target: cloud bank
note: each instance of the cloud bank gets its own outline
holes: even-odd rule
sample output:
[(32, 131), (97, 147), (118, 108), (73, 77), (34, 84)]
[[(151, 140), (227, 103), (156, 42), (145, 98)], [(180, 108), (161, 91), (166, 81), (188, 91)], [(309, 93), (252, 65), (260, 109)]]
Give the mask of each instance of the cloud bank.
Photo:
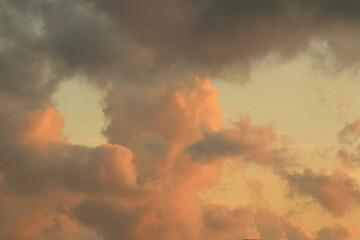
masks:
[[(335, 216), (343, 216), (358, 199), (357, 184), (346, 173), (338, 171), (328, 174), (306, 170), (302, 173), (289, 173), (286, 169), (289, 161), (294, 164), (287, 154), (286, 142), (274, 132), (273, 127), (254, 125), (246, 114), (229, 129), (223, 127), (221, 110), (217, 98), (217, 90), (212, 87), (208, 77), (224, 77), (232, 73), (249, 71), (253, 62), (274, 53), (282, 59), (290, 59), (310, 47), (311, 41), (325, 41), (340, 65), (352, 66), (358, 64), (359, 48), (348, 43), (358, 39), (359, 2), (354, 0), (337, 1), (233, 0), (156, 0), (149, 2), (137, 0), (106, 1), (88, 0), (71, 1), (47, 0), (0, 0), (0, 238), (5, 240), (32, 239), (70, 239), (111, 240), (115, 239), (136, 240), (184, 240), (258, 238), (274, 240), (346, 240), (351, 238), (352, 230), (340, 224), (321, 228), (318, 233), (310, 233), (301, 226), (273, 211), (267, 206), (231, 206), (209, 202), (198, 195), (219, 182), (223, 161), (228, 158), (239, 158), (262, 165), (269, 165), (282, 170), (281, 177), (288, 181), (292, 192), (311, 197)], [(61, 83), (75, 78), (80, 79), (104, 91), (104, 114), (108, 123), (102, 131), (109, 143), (96, 147), (89, 147), (71, 144), (62, 132), (65, 121), (50, 99)], [(354, 124), (345, 128), (339, 135), (341, 139), (357, 129)]]

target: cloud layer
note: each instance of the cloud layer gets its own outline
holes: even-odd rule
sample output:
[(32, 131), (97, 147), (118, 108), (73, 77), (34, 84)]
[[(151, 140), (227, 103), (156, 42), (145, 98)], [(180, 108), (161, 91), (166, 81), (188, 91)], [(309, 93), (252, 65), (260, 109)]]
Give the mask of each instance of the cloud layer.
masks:
[(359, 39), (357, 32), (359, 17), (353, 9), (360, 7), (356, 0), (336, 1), (312, 1), (302, 0), (293, 2), (282, 0), (263, 1), (235, 0), (220, 1), (216, 0), (173, 0), (169, 1), (157, 0), (147, 4), (140, 1), (111, 1), (83, 0), (74, 2), (58, 1), (1, 0), (0, 57), (1, 78), (0, 85), (1, 93), (15, 101), (19, 101), (30, 107), (36, 107), (40, 103), (48, 100), (61, 81), (77, 76), (81, 76), (98, 86), (103, 87), (112, 82), (128, 82), (140, 84), (159, 84), (166, 81), (173, 81), (194, 73), (206, 73), (212, 75), (223, 74), (240, 70), (247, 71), (252, 61), (274, 52), (288, 59), (308, 47), (312, 40), (325, 41), (339, 61), (339, 65), (349, 65), (358, 63), (359, 49), (348, 41)]
[[(245, 73), (250, 70), (253, 62), (274, 53), (282, 59), (289, 59), (308, 49), (312, 41), (324, 41), (337, 59), (339, 66), (357, 65), (360, 48), (348, 43), (358, 40), (359, 16), (356, 10), (360, 7), (360, 3), (354, 0), (332, 1), (240, 0), (156, 0), (149, 2), (137, 0), (106, 1), (90, 0), (69, 1), (51, 0), (0, 0), (0, 239), (9, 240), (73, 239), (110, 240), (121, 238), (127, 240), (188, 240), (256, 238), (275, 240), (347, 240), (352, 238), (352, 230), (341, 224), (327, 226), (312, 234), (301, 226), (277, 213), (266, 204), (235, 207), (210, 201), (199, 196), (205, 191), (220, 182), (223, 163), (230, 158), (241, 159), (248, 163), (273, 166), (288, 183), (291, 193), (309, 196), (336, 217), (344, 215), (360, 199), (356, 181), (346, 173), (339, 170), (332, 173), (316, 173), (309, 169), (301, 173), (291, 172), (288, 167), (298, 166), (292, 157), (287, 138), (278, 135), (271, 126), (260, 126), (252, 123), (248, 115), (244, 115), (229, 128), (223, 128), (222, 111), (217, 99), (217, 90), (212, 87), (209, 77), (224, 77), (238, 72)], [(50, 98), (61, 83), (77, 78), (104, 91), (103, 112), (107, 122), (102, 132), (109, 144), (92, 147), (71, 144), (62, 131), (66, 119), (60, 116)], [(358, 121), (345, 127), (338, 135), (343, 142), (350, 136), (358, 137)]]

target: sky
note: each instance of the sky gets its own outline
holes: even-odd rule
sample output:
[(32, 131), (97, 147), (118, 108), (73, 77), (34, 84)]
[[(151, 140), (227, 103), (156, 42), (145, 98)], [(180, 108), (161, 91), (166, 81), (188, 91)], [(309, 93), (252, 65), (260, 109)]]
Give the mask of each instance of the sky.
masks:
[(359, 59), (360, 2), (353, 0), (194, 0), (119, 0), (87, 0), (71, 1), (49, 0), (0, 0), (0, 239), (9, 240), (75, 239), (80, 240), (234, 240), (251, 239), (276, 240), (360, 240), (360, 149), (360, 102)]

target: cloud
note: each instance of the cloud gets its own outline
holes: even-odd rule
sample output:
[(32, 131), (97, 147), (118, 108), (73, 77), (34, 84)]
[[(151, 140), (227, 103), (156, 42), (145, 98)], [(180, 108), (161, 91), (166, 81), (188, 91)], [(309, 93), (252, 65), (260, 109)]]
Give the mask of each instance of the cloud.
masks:
[(339, 224), (334, 224), (333, 226), (323, 227), (318, 233), (316, 240), (348, 240), (352, 239), (353, 235), (353, 233), (352, 229), (342, 224), (338, 223)]
[[(195, 81), (167, 89), (134, 96), (127, 101), (118, 101), (124, 106), (113, 110), (114, 116), (127, 116), (129, 122), (136, 123), (127, 136), (128, 141), (116, 132), (109, 132), (115, 139), (113, 143), (90, 148), (76, 145), (66, 142), (61, 134), (64, 120), (51, 105), (32, 111), (13, 103), (2, 101), (0, 125), (5, 135), (0, 137), (2, 157), (0, 159), (1, 174), (0, 191), (0, 200), (6, 208), (0, 208), (1, 223), (0, 234), (10, 239), (53, 239), (76, 235), (80, 239), (117, 239), (119, 235), (133, 240), (148, 239), (201, 239), (218, 238), (231, 239), (235, 236), (244, 237), (258, 236), (254, 219), (254, 211), (248, 207), (231, 208), (221, 204), (210, 204), (199, 197), (199, 193), (218, 182), (221, 168), (221, 162), (200, 163), (192, 160), (183, 152), (183, 148), (203, 137), (203, 129), (219, 130), (221, 126), (221, 113), (216, 99), (217, 93), (211, 86), (208, 79), (198, 79)], [(136, 98), (144, 117), (131, 113), (135, 109), (123, 107), (131, 105)], [(122, 131), (127, 129), (116, 120), (113, 124)], [(122, 139), (131, 149), (117, 144), (118, 139)], [(146, 169), (141, 167), (147, 160), (150, 168)], [(150, 95), (162, 99), (148, 101)], [(160, 115), (151, 115), (155, 109)], [(171, 132), (172, 128), (182, 130)], [(147, 109), (152, 109), (146, 115)]]
[(272, 210), (267, 208), (260, 208), (257, 212), (255, 216), (255, 223), (260, 234), (260, 239), (279, 240), (285, 240), (289, 239), (298, 240), (312, 240), (313, 236), (301, 226), (279, 215)]
[(342, 166), (348, 168), (348, 169), (352, 169), (358, 167), (360, 163), (360, 148), (358, 145), (357, 147), (351, 148), (347, 148), (343, 147), (338, 150), (336, 156), (337, 158), (340, 162)]
[(4, 239), (8, 240), (21, 239), (58, 240), (65, 239), (74, 240), (78, 239), (83, 240), (87, 239), (94, 240), (101, 240), (102, 238), (93, 230), (85, 228), (75, 220), (69, 217), (69, 215), (64, 208), (54, 208), (54, 199), (48, 198), (44, 201), (43, 199), (33, 199), (29, 198), (23, 199), (10, 198), (8, 196), (4, 199), (0, 199), (1, 204), (6, 204), (0, 208), (2, 219), (0, 219), (2, 225), (0, 229), (0, 236)]
[(358, 186), (355, 180), (345, 172), (338, 170), (330, 174), (323, 172), (315, 173), (310, 169), (306, 169), (301, 173), (293, 173), (281, 172), (280, 175), (283, 179), (287, 181), (290, 195), (295, 196), (293, 195), (307, 196), (311, 197), (326, 210), (333, 214), (336, 217), (344, 216), (350, 209), (353, 205), (358, 203), (360, 198)]
[(52, 105), (45, 108), (30, 112), (19, 107), (3, 101), (0, 105), (0, 112), (7, 115), (1, 115), (0, 127), (4, 135), (0, 139), (0, 149), (1, 153), (0, 164), (0, 201), (1, 205), (0, 212), (0, 226), (0, 237), (6, 239), (92, 239), (97, 240), (102, 239), (93, 230), (82, 226), (70, 213), (71, 206), (78, 204), (90, 197), (106, 198), (106, 196), (115, 196), (119, 199), (124, 197), (129, 201), (134, 196), (142, 193), (136, 186), (137, 176), (133, 162), (133, 153), (128, 149), (118, 145), (107, 144), (92, 148), (73, 145), (66, 143), (60, 133), (64, 123), (63, 119)]
[(62, 129), (65, 123), (65, 119), (57, 113), (55, 107), (51, 106), (46, 106), (45, 109), (39, 110), (26, 114), (22, 122), (18, 123), (17, 129), (18, 133), (19, 141), (24, 144), (47, 145), (57, 143), (63, 143), (67, 140), (62, 136)]
[(73, 210), (73, 214), (75, 218), (80, 222), (86, 226), (89, 226), (93, 228), (105, 239), (116, 239), (120, 236), (124, 239), (135, 239), (136, 232), (134, 231), (133, 224), (137, 221), (138, 215), (136, 211), (130, 209), (122, 208), (116, 208), (115, 206), (108, 203), (93, 201), (86, 201), (77, 206)]
[(360, 118), (352, 123), (346, 125), (338, 134), (338, 136), (339, 142), (343, 143), (347, 143), (347, 144), (355, 142), (358, 139), (360, 131)]
[(132, 163), (132, 153), (127, 149), (117, 145), (104, 145), (94, 148), (89, 148), (74, 146), (66, 146), (60, 147), (46, 151), (39, 151), (32, 149), (22, 150), (14, 147), (13, 151), (8, 151), (8, 155), (3, 156), (1, 163), (2, 171), (2, 190), (9, 193), (23, 195), (31, 195), (46, 194), (53, 191), (69, 191), (70, 193), (83, 192), (89, 194), (117, 194), (121, 195), (136, 188), (136, 176), (135, 169)]
[(287, 159), (286, 152), (287, 154), (286, 141), (278, 136), (276, 134), (271, 126), (258, 126), (252, 124), (249, 115), (245, 114), (238, 121), (233, 123), (233, 128), (229, 129), (224, 129), (214, 132), (205, 132), (204, 137), (186, 148), (186, 152), (191, 155), (194, 161), (207, 162), (223, 158), (242, 158), (246, 161), (250, 161), (262, 164), (267, 164), (275, 166), (279, 166), (284, 165)]
[(251, 62), (272, 53), (277, 53), (285, 59), (291, 58), (308, 47), (310, 42), (315, 39), (326, 42), (339, 61), (344, 65), (349, 66), (359, 61), (359, 48), (351, 43), (359, 39), (357, 22), (359, 18), (352, 9), (357, 9), (358, 4), (355, 0), (337, 1), (310, 1), (304, 0), (293, 2), (278, 0), (267, 1), (229, 0), (225, 2), (217, 0), (172, 0), (168, 1), (160, 0), (152, 1), (150, 5), (141, 1), (114, 1), (82, 0), (74, 2), (41, 0), (35, 2), (27, 0), (2, 0), (0, 15), (1, 20), (0, 35), (0, 90), (1, 94), (28, 107), (33, 109), (45, 102), (50, 102), (50, 97), (61, 81), (79, 77), (102, 88), (112, 83), (127, 82), (143, 85), (161, 84), (194, 74), (205, 73), (214, 76), (235, 70), (246, 71), (250, 69)]
[[(299, 226), (268, 209), (256, 210), (246, 207), (231, 208), (225, 205), (211, 204), (199, 197), (202, 191), (218, 183), (222, 161), (211, 161), (215, 158), (238, 157), (261, 164), (284, 166), (285, 145), (271, 127), (253, 125), (248, 116), (244, 116), (230, 129), (222, 129), (221, 109), (217, 100), (217, 90), (212, 88), (209, 78), (203, 76), (221, 76), (227, 72), (248, 71), (252, 62), (275, 52), (284, 59), (292, 58), (307, 47), (313, 39), (325, 41), (341, 63), (350, 66), (358, 62), (359, 48), (348, 43), (358, 40), (358, 1), (300, 1), (292, 2), (280, 0), (267, 1), (233, 0), (155, 0), (150, 3), (136, 0), (107, 1), (89, 0), (69, 1), (51, 0), (0, 0), (0, 238), (8, 240), (29, 239), (73, 239), (110, 240), (122, 237), (128, 240), (156, 239), (161, 240), (255, 237), (274, 239), (311, 239), (309, 233)], [(59, 115), (51, 100), (60, 82), (78, 78), (106, 92), (103, 111), (108, 123), (102, 131), (110, 143), (91, 148), (71, 144), (62, 133), (65, 119)], [(358, 198), (358, 190), (352, 179), (346, 173), (318, 174), (307, 170), (302, 174), (282, 174), (293, 186), (293, 191), (312, 196), (336, 216), (343, 215)], [(319, 232), (319, 237), (337, 235), (325, 228)], [(357, 129), (351, 124), (340, 136)], [(254, 193), (260, 194), (261, 186), (255, 184)]]
[[(98, 191), (102, 189), (105, 191), (112, 191), (116, 192), (121, 191), (122, 186), (135, 186), (136, 180), (136, 176), (135, 169), (132, 162), (132, 153), (130, 150), (118, 145), (102, 145), (94, 148), (90, 148), (68, 144), (64, 140), (61, 133), (64, 122), (63, 117), (59, 115), (53, 106), (48, 106), (43, 109), (24, 113), (21, 118), (16, 118), (17, 112), (6, 111), (8, 123), (4, 128), (5, 140), (1, 145), (2, 158), (0, 162), (2, 177), (2, 183), (6, 189), (20, 193), (33, 194), (60, 188), (68, 190), (89, 191)], [(6, 132), (7, 130), (12, 138), (6, 139)], [(5, 129), (12, 126), (14, 129)]]
[[(164, 100), (169, 100), (169, 106), (158, 108), (166, 114), (168, 109), (174, 109), (174, 113), (168, 119), (174, 123), (173, 128), (179, 127), (182, 131), (171, 133), (162, 122), (150, 129), (152, 133), (146, 135), (146, 128), (129, 136), (129, 146), (135, 146), (135, 158), (132, 150), (114, 143), (91, 148), (76, 145), (66, 142), (61, 134), (64, 121), (53, 106), (47, 106), (42, 109), (31, 111), (16, 104), (3, 101), (0, 105), (1, 115), (0, 126), (4, 133), (0, 138), (2, 155), (0, 159), (1, 179), (0, 187), (1, 197), (8, 209), (1, 209), (5, 228), (1, 230), (0, 234), (11, 239), (46, 239), (49, 234), (55, 237), (65, 236), (66, 232), (71, 230), (64, 227), (66, 222), (75, 222), (74, 227), (79, 226), (78, 232), (96, 239), (100, 236), (105, 239), (115, 239), (120, 233), (130, 239), (196, 239), (202, 226), (202, 201), (197, 194), (217, 180), (220, 167), (217, 163), (204, 166), (194, 163), (183, 154), (179, 147), (202, 135), (201, 126), (217, 129), (221, 123), (219, 112), (216, 99), (217, 92), (211, 88), (209, 80), (198, 80), (188, 86), (182, 85), (166, 94)], [(139, 172), (143, 179), (139, 179), (137, 166), (142, 162), (152, 161), (146, 157), (163, 157), (164, 161), (158, 161), (144, 174), (139, 166)], [(143, 102), (154, 110), (159, 102)], [(139, 123), (143, 122), (145, 127), (148, 120), (152, 120), (147, 117), (138, 119)], [(25, 202), (34, 209), (25, 213)], [(128, 225), (123, 228), (118, 227), (125, 219)], [(25, 230), (32, 228), (33, 223), (39, 224), (31, 231)], [(130, 137), (135, 138), (135, 144), (131, 145)], [(48, 217), (51, 211), (54, 215), (63, 217)], [(12, 205), (7, 199), (20, 204)], [(19, 228), (17, 233), (11, 231), (15, 228)], [(117, 224), (110, 224), (115, 219)], [(136, 234), (131, 234), (133, 228)], [(130, 215), (134, 220), (130, 221)]]
[[(351, 56), (355, 56), (339, 39), (347, 38), (351, 31), (342, 31), (346, 28), (357, 28), (356, 21), (358, 17), (349, 9), (358, 7), (358, 3), (352, 0), (342, 2), (334, 1), (330, 2), (322, 1), (303, 1), (291, 2), (279, 0), (267, 1), (229, 0), (225, 2), (221, 1), (185, 1), (178, 0), (166, 1), (160, 0), (152, 3), (154, 11), (148, 11), (148, 6), (140, 1), (124, 1), (116, 3), (112, 1), (95, 1), (97, 5), (117, 21), (120, 28), (124, 29), (137, 43), (143, 45), (151, 51), (159, 63), (165, 65), (166, 61), (175, 62), (179, 60), (192, 66), (205, 68), (209, 72), (213, 72), (230, 65), (237, 64), (241, 69), (241, 63), (246, 65), (251, 61), (272, 52), (278, 52), (284, 56), (289, 57), (308, 47), (309, 41), (315, 38), (328, 40), (330, 45), (341, 59), (354, 60)], [(131, 12), (140, 14), (125, 14)]]
[[(247, 206), (230, 207), (225, 205), (209, 203), (199, 197), (199, 193), (218, 182), (221, 168), (221, 161), (210, 161), (205, 164), (192, 159), (182, 150), (187, 146), (203, 140), (205, 130), (222, 133), (221, 126), (221, 112), (217, 100), (217, 91), (212, 88), (209, 79), (199, 79), (175, 86), (171, 85), (158, 90), (140, 92), (124, 89), (129, 95), (111, 93), (107, 95), (109, 108), (105, 111), (111, 121), (105, 131), (112, 143), (91, 148), (70, 144), (61, 134), (64, 120), (52, 105), (46, 105), (41, 109), (30, 111), (25, 107), (3, 100), (0, 105), (2, 114), (0, 125), (5, 135), (0, 138), (2, 156), (0, 160), (1, 172), (0, 188), (2, 201), (8, 208), (1, 208), (1, 223), (5, 226), (0, 233), (10, 239), (54, 239), (66, 236), (76, 236), (80, 239), (116, 239), (121, 235), (130, 240), (153, 239), (231, 239), (235, 237), (284, 236), (295, 236), (299, 239), (309, 239), (305, 230), (274, 213), (262, 212)], [(257, 156), (261, 161), (267, 158), (274, 141), (278, 141), (278, 137), (270, 126), (265, 127), (252, 125), (247, 115), (237, 123), (236, 128), (229, 130), (240, 143), (245, 143), (242, 149), (251, 156)], [(265, 226), (267, 220), (273, 222), (280, 221), (279, 229), (269, 232)], [(253, 189), (255, 195), (261, 195), (261, 184), (249, 182)], [(134, 102), (143, 107), (132, 108)], [(268, 219), (268, 214), (279, 220)]]
[(347, 167), (352, 167), (354, 162), (356, 162), (356, 159), (354, 155), (350, 155), (345, 149), (339, 149), (336, 156), (340, 161), (341, 165)]
[(204, 207), (203, 219), (204, 225), (204, 237), (201, 239), (226, 239), (249, 238), (258, 238), (258, 233), (254, 229), (254, 214), (252, 208), (243, 207), (239, 207), (232, 209), (226, 205), (214, 204), (209, 204)]
[(134, 146), (141, 134), (148, 132), (158, 134), (164, 139), (170, 148), (179, 147), (191, 143), (199, 138), (202, 134), (201, 129), (205, 129), (218, 130), (222, 125), (221, 111), (217, 97), (217, 90), (212, 87), (209, 78), (190, 78), (189, 81), (185, 81), (174, 86), (164, 85), (160, 90), (151, 88), (140, 89), (134, 86), (125, 86), (120, 90), (110, 90), (107, 95), (105, 100), (106, 104), (104, 111), (105, 116), (109, 119), (108, 125), (104, 128), (103, 133), (111, 143), (115, 143), (127, 146)]
[(340, 132), (338, 132), (338, 141), (341, 145), (337, 151), (336, 157), (344, 167), (352, 168), (358, 166), (360, 162), (360, 151), (360, 147), (358, 144), (357, 146), (357, 141), (360, 135), (360, 120), (358, 119), (351, 123), (346, 124)]

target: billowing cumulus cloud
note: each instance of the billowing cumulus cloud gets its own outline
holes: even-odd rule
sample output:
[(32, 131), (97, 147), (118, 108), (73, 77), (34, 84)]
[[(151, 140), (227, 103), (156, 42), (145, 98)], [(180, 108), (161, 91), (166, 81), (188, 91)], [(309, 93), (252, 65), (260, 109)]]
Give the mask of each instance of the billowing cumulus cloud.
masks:
[(110, 142), (123, 145), (133, 146), (139, 136), (144, 133), (158, 133), (172, 147), (179, 147), (193, 142), (199, 138), (202, 134), (202, 129), (217, 130), (222, 126), (221, 110), (217, 98), (217, 90), (213, 89), (208, 78), (203, 79), (199, 78), (192, 78), (187, 81), (180, 83), (175, 86), (171, 85), (165, 85), (159, 90), (150, 88), (140, 89), (135, 86), (125, 86), (118, 90), (110, 90), (107, 95), (105, 100), (107, 106), (104, 110), (104, 114), (110, 121), (103, 131), (103, 134), (108, 138)]
[(47, 145), (55, 143), (60, 143), (65, 142), (64, 138), (61, 131), (65, 123), (65, 119), (57, 113), (56, 109), (52, 106), (46, 106), (44, 110), (37, 110), (33, 112), (28, 113), (21, 122), (17, 125), (18, 131), (18, 140), (23, 144), (28, 144)]
[(345, 215), (353, 205), (359, 203), (360, 198), (360, 194), (358, 186), (355, 180), (345, 172), (338, 170), (330, 174), (323, 172), (315, 173), (310, 169), (306, 169), (301, 173), (293, 173), (281, 172), (279, 175), (287, 181), (291, 196), (299, 195), (302, 196), (308, 196), (312, 198), (326, 210), (332, 213), (334, 216), (339, 217)]
[[(53, 106), (45, 106), (41, 109), (30, 111), (18, 105), (3, 101), (1, 107), (1, 126), (5, 135), (1, 140), (1, 201), (9, 207), (2, 209), (2, 222), (7, 227), (2, 230), (1, 235), (9, 239), (45, 239), (50, 236), (61, 238), (71, 231), (77, 231), (76, 236), (82, 233), (93, 238), (114, 239), (124, 235), (128, 239), (199, 239), (209, 231), (205, 229), (203, 215), (207, 208), (197, 194), (216, 181), (220, 168), (219, 163), (203, 165), (191, 161), (182, 151), (183, 147), (201, 136), (202, 128), (217, 129), (221, 126), (220, 112), (216, 98), (216, 91), (212, 88), (208, 79), (199, 79), (189, 85), (180, 85), (171, 91), (155, 92), (156, 97), (160, 96), (161, 101), (143, 101), (145, 114), (146, 107), (157, 109), (171, 125), (174, 131), (161, 124), (162, 118), (151, 119), (150, 113), (142, 118), (128, 113), (129, 122), (139, 120), (138, 126), (143, 126), (139, 132), (136, 127), (126, 135), (129, 141), (122, 143), (134, 149), (132, 150), (114, 143), (91, 148), (74, 145), (67, 142), (61, 133), (64, 121)], [(125, 128), (119, 123), (118, 128), (121, 133)], [(239, 225), (247, 223), (244, 219), (239, 219)], [(75, 230), (67, 229), (73, 222)], [(33, 208), (25, 212), (27, 204)], [(237, 234), (246, 234), (236, 228)], [(144, 168), (142, 163), (147, 164), (149, 169)], [(32, 222), (37, 224), (36, 228), (32, 227)], [(120, 136), (115, 130), (114, 137)], [(247, 214), (245, 210), (238, 215)], [(13, 233), (14, 228), (20, 229)], [(175, 131), (178, 127), (182, 131)]]
[[(13, 125), (15, 129), (11, 132), (19, 132), (20, 137), (16, 137), (13, 144), (6, 148), (6, 143), (3, 144), (1, 163), (2, 183), (6, 191), (31, 194), (35, 192), (49, 191), (53, 188), (63, 188), (69, 190), (78, 190), (95, 191), (121, 191), (122, 186), (135, 186), (136, 180), (136, 176), (135, 169), (132, 162), (132, 152), (124, 147), (117, 145), (104, 145), (94, 148), (88, 148), (80, 146), (68, 145), (64, 142), (63, 138), (59, 132), (62, 129), (63, 119), (56, 111), (53, 107), (49, 106), (42, 110), (38, 110), (25, 114), (23, 119)], [(13, 116), (9, 115), (7, 117), (11, 118)]]
[[(3, 130), (10, 138), (6, 140), (2, 138), (1, 177), (0, 189), (2, 206), (0, 219), (3, 227), (0, 233), (4, 239), (61, 239), (66, 238), (104, 240), (116, 239), (120, 236), (130, 240), (153, 239), (217, 239), (250, 238), (262, 236), (302, 239), (311, 239), (308, 232), (294, 223), (269, 210), (258, 210), (254, 207), (246, 206), (231, 207), (221, 204), (209, 203), (199, 197), (199, 193), (218, 181), (222, 161), (199, 162), (192, 159), (183, 149), (193, 142), (202, 141), (204, 130), (221, 131), (221, 114), (216, 98), (216, 91), (212, 88), (208, 79), (198, 79), (189, 85), (179, 85), (168, 91), (151, 92), (147, 95), (133, 96), (130, 101), (119, 101), (123, 106), (113, 109), (109, 117), (112, 121), (109, 126), (117, 127), (111, 132), (106, 130), (112, 143), (91, 148), (74, 145), (66, 141), (61, 131), (65, 121), (50, 104), (40, 109), (31, 111), (6, 101), (2, 101), (1, 110), (7, 116), (1, 118)], [(236, 129), (236, 134), (243, 132), (250, 133), (250, 139), (254, 138), (262, 144), (275, 136), (270, 127), (252, 126), (245, 116), (242, 131)], [(122, 124), (115, 125), (117, 116), (121, 116), (130, 123), (133, 118), (136, 128), (131, 129), (122, 128)], [(146, 114), (147, 108), (158, 112), (175, 130), (171, 131), (161, 123), (162, 118)], [(134, 98), (139, 105), (143, 105), (142, 111), (131, 114), (135, 109), (125, 106), (131, 103)], [(275, 230), (268, 230), (266, 222), (277, 223)], [(128, 142), (120, 135), (126, 130)], [(145, 112), (142, 118), (136, 115)], [(120, 146), (118, 142), (128, 146)]]
[(217, 130), (222, 126), (221, 110), (217, 98), (217, 90), (213, 89), (208, 78), (190, 78), (189, 81), (185, 81), (176, 85), (165, 85), (161, 89), (157, 90), (151, 88), (139, 89), (132, 86), (125, 86), (120, 90), (110, 90), (106, 96), (105, 101), (107, 106), (104, 110), (104, 114), (110, 121), (103, 130), (103, 134), (108, 138), (110, 143), (123, 145), (129, 148), (135, 152), (134, 164), (136, 165), (140, 182), (148, 178), (156, 177), (165, 173), (183, 171), (192, 165), (191, 160), (181, 154), (184, 147), (192, 143), (202, 136), (202, 129)]

